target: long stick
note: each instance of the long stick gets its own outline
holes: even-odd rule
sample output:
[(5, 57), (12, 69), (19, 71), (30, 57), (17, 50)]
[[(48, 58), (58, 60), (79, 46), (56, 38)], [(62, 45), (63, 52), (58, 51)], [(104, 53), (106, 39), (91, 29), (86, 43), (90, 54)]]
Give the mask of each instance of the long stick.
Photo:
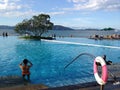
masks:
[(104, 85), (100, 85), (100, 90), (104, 90)]

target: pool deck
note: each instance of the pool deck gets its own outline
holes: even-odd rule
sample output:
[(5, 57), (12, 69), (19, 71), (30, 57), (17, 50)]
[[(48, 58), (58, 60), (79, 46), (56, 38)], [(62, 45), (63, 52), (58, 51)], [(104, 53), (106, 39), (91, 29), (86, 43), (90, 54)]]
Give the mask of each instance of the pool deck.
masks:
[[(100, 86), (95, 82), (89, 82), (89, 83), (74, 85), (64, 86), (62, 87), (50, 88), (44, 90), (100, 90)], [(113, 82), (109, 81), (111, 82), (109, 82), (104, 86), (104, 90), (120, 90), (120, 83), (115, 85), (113, 85)]]
[[(41, 84), (31, 85), (33, 84), (27, 85), (21, 85), (10, 87), (8, 87), (0, 88), (0, 90), (100, 90), (100, 86), (95, 82), (91, 82), (82, 84), (75, 85), (63, 86), (61, 87), (49, 88)], [(120, 84), (113, 85), (113, 83), (114, 82), (110, 81), (104, 86), (104, 90), (120, 90)]]

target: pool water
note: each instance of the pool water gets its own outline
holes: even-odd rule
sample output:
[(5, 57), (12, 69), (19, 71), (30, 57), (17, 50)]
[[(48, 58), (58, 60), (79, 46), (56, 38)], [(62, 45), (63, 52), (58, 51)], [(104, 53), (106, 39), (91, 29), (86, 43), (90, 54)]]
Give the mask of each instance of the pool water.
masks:
[[(101, 56), (106, 53), (108, 61), (109, 60), (111, 60), (115, 63), (120, 62), (120, 41), (118, 40), (94, 40), (83, 38), (56, 38), (58, 39), (54, 41), (38, 40), (26, 40), (20, 39), (16, 36), (11, 36), (9, 37), (0, 37), (0, 76), (4, 76), (15, 75), (21, 76), (21, 71), (19, 67), (19, 65), (24, 58), (28, 59), (33, 63), (33, 67), (30, 69), (31, 73), (31, 83), (36, 84), (43, 84), (52, 87), (67, 85), (70, 85), (82, 83), (93, 81), (95, 81), (93, 73), (93, 60), (90, 56), (84, 55), (80, 57), (72, 64), (66, 69), (64, 71), (64, 67), (77, 56), (82, 53), (89, 53), (95, 56)], [(96, 46), (99, 45), (101, 46)]]

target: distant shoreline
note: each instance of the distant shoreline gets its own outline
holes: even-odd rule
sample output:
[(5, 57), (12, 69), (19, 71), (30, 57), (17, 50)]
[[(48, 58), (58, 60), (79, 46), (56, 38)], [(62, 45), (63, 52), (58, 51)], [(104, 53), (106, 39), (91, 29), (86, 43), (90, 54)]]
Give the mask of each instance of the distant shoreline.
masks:
[[(56, 37), (78, 37), (89, 38), (90, 36), (97, 35), (107, 35), (120, 34), (120, 31), (117, 32), (113, 30), (109, 31), (105, 31), (93, 30), (49, 30), (49, 32), (42, 35), (45, 36), (49, 36), (56, 35)], [(17, 36), (20, 34), (17, 34), (14, 30), (10, 29), (3, 29), (1, 30), (0, 28), (0, 35), (1, 37), (3, 32), (7, 32), (9, 36)]]

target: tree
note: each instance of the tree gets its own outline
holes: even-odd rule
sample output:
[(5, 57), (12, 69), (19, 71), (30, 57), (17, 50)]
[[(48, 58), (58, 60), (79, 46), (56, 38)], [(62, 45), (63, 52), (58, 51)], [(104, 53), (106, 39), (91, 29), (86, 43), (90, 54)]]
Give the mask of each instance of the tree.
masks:
[(50, 16), (46, 14), (41, 14), (37, 16), (33, 16), (31, 19), (27, 20), (28, 19), (23, 20), (20, 24), (19, 22), (15, 27), (15, 31), (18, 33), (23, 34), (29, 33), (31, 35), (36, 36), (40, 36), (41, 37), (43, 33), (47, 32), (47, 31), (52, 29), (53, 25), (52, 21), (51, 23), (50, 20)]
[(102, 29), (103, 31), (107, 31), (116, 30), (114, 28), (109, 27), (107, 28)]

